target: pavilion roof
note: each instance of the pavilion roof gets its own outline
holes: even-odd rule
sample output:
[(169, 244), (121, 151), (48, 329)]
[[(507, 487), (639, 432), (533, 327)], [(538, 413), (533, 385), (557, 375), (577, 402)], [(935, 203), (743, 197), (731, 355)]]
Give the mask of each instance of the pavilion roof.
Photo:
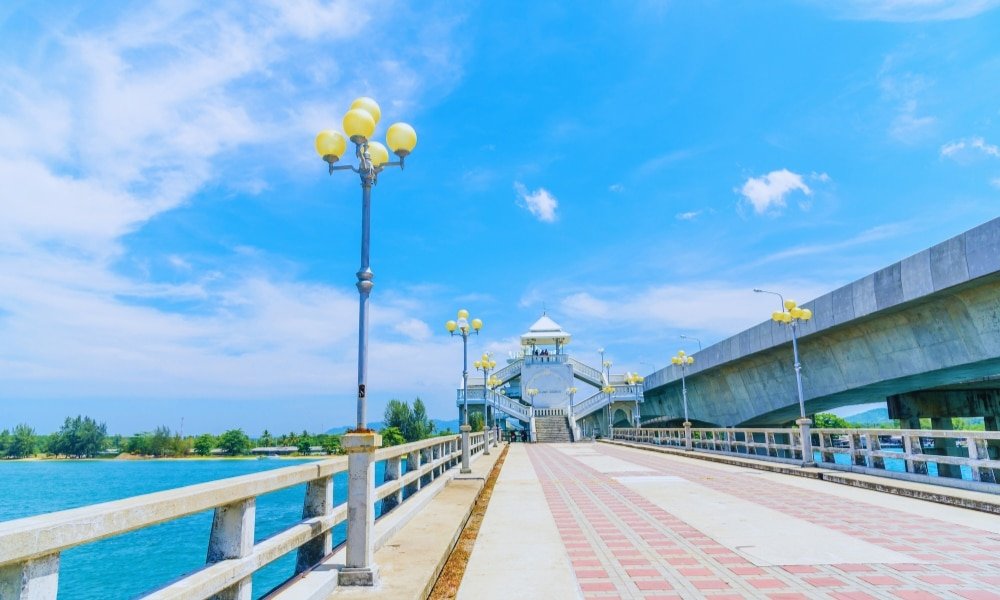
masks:
[(521, 341), (522, 345), (554, 344), (558, 342), (560, 344), (565, 344), (569, 342), (571, 338), (571, 334), (562, 329), (563, 328), (544, 313), (529, 329), (528, 332), (521, 335)]

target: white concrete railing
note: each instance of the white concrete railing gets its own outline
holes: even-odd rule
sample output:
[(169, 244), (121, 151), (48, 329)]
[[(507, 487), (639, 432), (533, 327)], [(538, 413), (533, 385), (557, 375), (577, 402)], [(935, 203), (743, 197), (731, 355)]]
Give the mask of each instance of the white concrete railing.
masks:
[[(811, 429), (813, 456), (818, 465), (827, 468), (858, 471), (879, 475), (912, 479), (932, 478), (934, 483), (953, 485), (962, 479), (987, 484), (1000, 484), (1000, 461), (990, 457), (991, 447), (995, 456), (1000, 450), (1000, 432), (939, 430), (838, 429)], [(736, 428), (691, 428), (692, 450), (718, 453), (748, 455), (756, 459), (802, 463), (799, 428), (740, 429)], [(685, 430), (681, 428), (615, 428), (611, 439), (681, 447), (685, 447)]]
[(538, 417), (547, 416), (564, 416), (566, 413), (566, 409), (562, 408), (534, 408), (533, 411), (534, 416)]
[[(0, 598), (49, 600), (57, 597), (60, 554), (67, 549), (215, 508), (205, 567), (142, 597), (148, 600), (190, 600), (222, 595), (228, 598), (251, 598), (251, 574), (297, 547), (296, 574), (315, 565), (332, 550), (332, 528), (348, 519), (348, 503), (333, 506), (333, 476), (348, 471), (348, 457), (338, 457), (304, 465), (282, 468), (16, 520), (0, 522)], [(460, 463), (462, 436), (454, 435), (374, 450), (374, 461), (386, 461), (385, 482), (374, 489), (374, 501), (383, 501), (383, 515), (403, 501), (404, 488), (409, 496), (417, 493), (425, 481), (433, 480)], [(254, 545), (256, 499), (260, 495), (306, 483), (302, 520)], [(470, 434), (470, 453), (483, 451), (484, 432)], [(402, 458), (407, 457), (406, 473), (401, 472)]]
[(517, 359), (493, 373), (502, 383), (504, 383), (520, 374), (523, 361), (523, 359)]
[(585, 363), (581, 362), (574, 358), (568, 358), (566, 362), (573, 365), (573, 374), (587, 382), (597, 387), (604, 385), (604, 373)]
[[(489, 402), (499, 410), (522, 421), (528, 421), (531, 416), (531, 407), (512, 399), (505, 395), (495, 391), (488, 390)], [(481, 387), (467, 389), (467, 397), (469, 402), (482, 403), (486, 400), (487, 394), (487, 390)], [(460, 388), (457, 393), (456, 405), (460, 407), (464, 404), (466, 397)]]
[(575, 419), (580, 419), (606, 406), (611, 402), (620, 400), (627, 401), (643, 401), (643, 389), (642, 385), (633, 385), (623, 384), (614, 386), (614, 390), (610, 395), (602, 391), (599, 391), (593, 395), (577, 403), (572, 405), (572, 414)]

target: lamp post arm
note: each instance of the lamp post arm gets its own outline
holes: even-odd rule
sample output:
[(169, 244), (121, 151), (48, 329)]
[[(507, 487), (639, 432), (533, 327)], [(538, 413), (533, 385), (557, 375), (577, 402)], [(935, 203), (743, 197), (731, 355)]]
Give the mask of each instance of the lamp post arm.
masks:
[(777, 296), (779, 297), (780, 305), (780, 310), (783, 311), (785, 310), (784, 301), (783, 295), (777, 292), (754, 288), (753, 291), (757, 293), (765, 293)]

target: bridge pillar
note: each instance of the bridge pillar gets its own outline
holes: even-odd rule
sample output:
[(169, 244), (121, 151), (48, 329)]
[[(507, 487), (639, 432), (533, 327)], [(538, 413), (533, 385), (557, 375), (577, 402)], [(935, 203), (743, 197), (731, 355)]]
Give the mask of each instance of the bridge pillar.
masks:
[[(402, 461), (401, 457), (386, 459), (384, 478), (384, 482), (394, 481), (400, 479), (402, 472)], [(382, 502), (382, 514), (384, 514), (402, 503), (402, 495), (403, 491), (402, 488), (384, 498)]]
[(461, 466), (460, 473), (465, 474), (471, 473), (470, 458), (470, 438), (471, 426), (467, 425), (460, 425), (461, 439)]
[(346, 552), (346, 566), (338, 573), (338, 583), (342, 586), (375, 586), (378, 581), (378, 570), (374, 562), (374, 453), (382, 444), (382, 437), (375, 433), (346, 433), (342, 438), (342, 446), (348, 455), (348, 506)]
[[(419, 470), (422, 465), (422, 451), (415, 451), (407, 454), (407, 473), (413, 472)], [(411, 483), (406, 486), (406, 492), (411, 495), (419, 491), (421, 484), (421, 478), (417, 478)]]
[(60, 555), (56, 553), (0, 568), (0, 598), (15, 600), (53, 600), (57, 598)]
[[(211, 564), (225, 560), (245, 557), (252, 553), (254, 544), (255, 512), (256, 498), (250, 498), (215, 508), (206, 561)], [(252, 600), (252, 578), (248, 575), (211, 599), (216, 600)]]
[(800, 430), (800, 438), (802, 457), (802, 467), (815, 467), (816, 465), (813, 455), (811, 435), (810, 427), (812, 423), (811, 419), (807, 418), (801, 418), (796, 420)]
[(685, 441), (685, 451), (693, 451), (692, 438), (692, 434), (691, 430), (692, 424), (690, 421), (684, 421), (683, 425), (684, 429)]
[[(326, 516), (332, 513), (333, 505), (333, 486), (332, 475), (315, 481), (308, 482), (303, 507), (302, 515), (304, 519)], [(332, 531), (328, 530), (300, 547), (297, 552), (295, 574), (302, 573), (320, 562), (332, 549)]]

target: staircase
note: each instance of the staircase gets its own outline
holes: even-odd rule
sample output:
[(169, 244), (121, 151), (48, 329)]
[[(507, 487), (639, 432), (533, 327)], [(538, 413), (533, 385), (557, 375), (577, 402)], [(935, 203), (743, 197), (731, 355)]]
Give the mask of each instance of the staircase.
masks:
[(553, 415), (551, 416), (540, 416), (535, 418), (536, 437), (537, 442), (546, 443), (569, 443), (573, 442), (566, 415)]

